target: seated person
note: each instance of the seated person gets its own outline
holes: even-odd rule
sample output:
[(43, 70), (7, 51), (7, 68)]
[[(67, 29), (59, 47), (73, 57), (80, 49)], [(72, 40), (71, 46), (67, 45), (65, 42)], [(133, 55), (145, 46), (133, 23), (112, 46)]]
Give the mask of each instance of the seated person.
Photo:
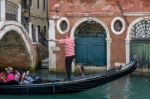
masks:
[(20, 82), (21, 76), (20, 72), (16, 69), (15, 70), (15, 79), (19, 84)]
[(4, 72), (0, 72), (0, 83), (6, 83), (6, 76)]
[(23, 72), (21, 80), (21, 84), (32, 84), (32, 83), (34, 80), (32, 76), (30, 74), (29, 76), (29, 71), (28, 71), (24, 73)]
[(13, 74), (13, 69), (10, 67), (9, 67), (5, 69), (7, 73), (6, 80), (6, 82), (14, 81), (15, 79), (14, 72)]

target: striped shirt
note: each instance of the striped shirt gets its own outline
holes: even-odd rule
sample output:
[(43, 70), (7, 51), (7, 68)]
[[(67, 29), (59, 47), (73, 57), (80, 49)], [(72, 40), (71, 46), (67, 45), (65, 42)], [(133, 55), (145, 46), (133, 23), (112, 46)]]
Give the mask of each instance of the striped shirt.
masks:
[(67, 39), (63, 39), (59, 40), (59, 42), (64, 44), (65, 54), (66, 57), (75, 55), (74, 48), (75, 47), (74, 40), (70, 38), (65, 38)]

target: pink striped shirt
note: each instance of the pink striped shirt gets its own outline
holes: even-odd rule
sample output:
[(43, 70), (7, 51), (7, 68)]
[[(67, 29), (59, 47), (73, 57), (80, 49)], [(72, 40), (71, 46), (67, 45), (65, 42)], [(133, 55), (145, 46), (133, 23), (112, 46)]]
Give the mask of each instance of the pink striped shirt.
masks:
[(59, 40), (59, 42), (64, 44), (65, 54), (66, 57), (75, 55), (74, 48), (75, 47), (74, 40), (70, 38), (65, 38), (67, 39), (63, 39)]

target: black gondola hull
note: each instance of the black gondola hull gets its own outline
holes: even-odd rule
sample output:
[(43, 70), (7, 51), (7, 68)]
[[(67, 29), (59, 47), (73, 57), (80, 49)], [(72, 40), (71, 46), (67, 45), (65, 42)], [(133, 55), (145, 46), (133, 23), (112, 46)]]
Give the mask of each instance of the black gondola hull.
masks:
[(119, 78), (129, 74), (133, 72), (136, 68), (136, 61), (130, 62), (132, 63), (127, 64), (125, 68), (120, 70), (115, 70), (107, 71), (106, 73), (100, 74), (96, 74), (92, 76), (88, 76), (83, 78), (71, 80), (72, 81), (60, 81), (45, 83), (38, 84), (26, 85), (0, 85), (0, 94), (58, 94), (69, 93), (73, 93), (83, 91), (88, 89), (93, 88), (97, 86), (102, 85)]

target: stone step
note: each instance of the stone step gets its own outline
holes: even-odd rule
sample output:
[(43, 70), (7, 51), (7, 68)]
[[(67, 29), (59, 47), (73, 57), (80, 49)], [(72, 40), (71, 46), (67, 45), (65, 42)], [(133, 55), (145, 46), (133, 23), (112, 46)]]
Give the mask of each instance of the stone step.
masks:
[(42, 64), (40, 68), (41, 69), (48, 69), (48, 64)]
[(49, 64), (49, 61), (42, 61), (42, 64)]
[(46, 59), (42, 60), (42, 62), (48, 62), (49, 60), (48, 59), (50, 58), (44, 58)]
[(49, 62), (47, 57), (46, 59), (42, 60), (41, 65), (40, 69), (41, 68), (44, 69), (48, 69), (49, 65)]
[(42, 67), (43, 65), (44, 67), (50, 65), (46, 63), (42, 63)]

